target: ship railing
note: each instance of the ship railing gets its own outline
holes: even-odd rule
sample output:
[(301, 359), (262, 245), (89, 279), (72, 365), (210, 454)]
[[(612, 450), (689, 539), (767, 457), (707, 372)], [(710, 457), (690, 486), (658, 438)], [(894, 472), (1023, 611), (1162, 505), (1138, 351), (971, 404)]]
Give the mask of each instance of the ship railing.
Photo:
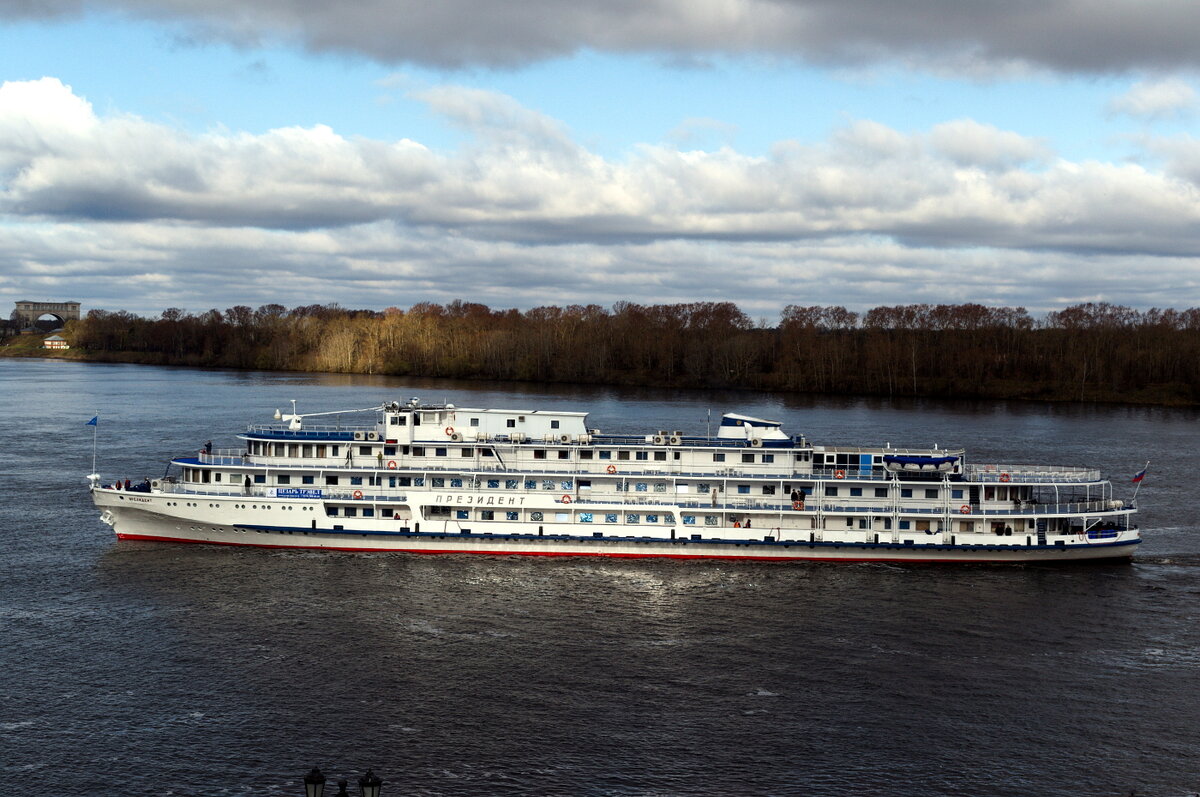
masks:
[(996, 483), (1012, 481), (1023, 482), (1079, 482), (1100, 481), (1102, 477), (1101, 470), (1083, 467), (1010, 464), (978, 464), (965, 466), (966, 480), (979, 482)]

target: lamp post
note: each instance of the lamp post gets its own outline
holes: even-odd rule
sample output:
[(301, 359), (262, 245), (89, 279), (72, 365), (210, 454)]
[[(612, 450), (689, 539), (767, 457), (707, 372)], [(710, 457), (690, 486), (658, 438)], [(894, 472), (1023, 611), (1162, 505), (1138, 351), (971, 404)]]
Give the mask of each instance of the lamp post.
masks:
[[(305, 790), (305, 797), (324, 797), (324, 791), (326, 779), (324, 774), (315, 766), (303, 779)], [(358, 780), (361, 797), (379, 797), (383, 781), (369, 769), (367, 773)], [(347, 790), (348, 782), (342, 778), (338, 782), (338, 792), (332, 797), (351, 797)]]

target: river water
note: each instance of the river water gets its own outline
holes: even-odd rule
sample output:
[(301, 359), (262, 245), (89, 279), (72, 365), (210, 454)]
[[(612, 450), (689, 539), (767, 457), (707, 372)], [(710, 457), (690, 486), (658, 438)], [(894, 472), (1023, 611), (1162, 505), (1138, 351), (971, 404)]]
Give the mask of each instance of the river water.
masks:
[[(1200, 545), (1197, 492), (1187, 464), (1200, 448), (1195, 410), (990, 402), (945, 403), (435, 382), (384, 378), (211, 371), (0, 358), (0, 526), (6, 543), (0, 569), (0, 771), (11, 791), (63, 795), (303, 795), (300, 777), (315, 764), (336, 780), (373, 768), (386, 782), (382, 795), (1128, 795), (1189, 795), (1200, 792)], [(966, 446), (969, 461), (1099, 466), (1112, 476), (1120, 496), (1132, 493), (1131, 476), (1152, 460), (1139, 494), (1144, 541), (1130, 565), (1005, 567), (790, 564), (320, 553), (116, 541), (89, 503), (84, 477), (92, 466), (92, 416), (98, 412), (99, 471), (106, 478), (156, 478), (170, 457), (194, 451), (210, 438), (216, 448), (237, 446), (236, 432), (298, 399), (301, 412), (366, 406), (412, 396), (469, 406), (586, 409), (590, 425), (607, 431), (704, 430), (709, 419), (729, 410), (772, 418), (817, 442)]]

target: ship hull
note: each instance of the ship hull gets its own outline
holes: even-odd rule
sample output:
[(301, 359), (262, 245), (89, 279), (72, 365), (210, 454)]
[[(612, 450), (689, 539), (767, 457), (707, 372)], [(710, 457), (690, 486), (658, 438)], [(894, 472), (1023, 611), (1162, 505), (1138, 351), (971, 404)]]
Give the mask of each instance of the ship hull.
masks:
[(1112, 560), (1129, 560), (1139, 540), (1136, 535), (1098, 540), (1074, 538), (1051, 544), (1038, 544), (1036, 537), (981, 539), (977, 542), (949, 544), (938, 534), (931, 538), (874, 542), (824, 538), (808, 533), (783, 534), (769, 541), (745, 539), (666, 539), (527, 533), (523, 531), (463, 532), (449, 526), (431, 531), (383, 531), (364, 528), (337, 529), (222, 521), (220, 509), (170, 515), (155, 505), (163, 502), (157, 497), (96, 491), (93, 497), (119, 539), (272, 548), (311, 549), (356, 552), (398, 552), (416, 554), (466, 554), (520, 556), (583, 556), (621, 558), (650, 558), (779, 561), (931, 563), (1025, 563)]

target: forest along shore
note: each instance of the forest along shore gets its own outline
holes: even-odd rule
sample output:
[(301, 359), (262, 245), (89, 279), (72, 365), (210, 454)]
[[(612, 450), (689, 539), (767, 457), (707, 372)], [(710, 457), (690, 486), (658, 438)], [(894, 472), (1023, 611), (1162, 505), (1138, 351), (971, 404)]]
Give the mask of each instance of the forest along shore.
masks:
[(841, 307), (787, 305), (776, 326), (752, 319), (732, 303), (543, 307), (521, 312), (456, 301), (447, 305), (417, 304), (408, 309), (350, 310), (334, 305), (237, 307), (195, 315), (173, 308), (152, 319), (121, 311), (93, 310), (61, 331), (72, 348), (58, 353), (41, 348), (42, 335), (25, 334), (0, 338), (0, 356), (28, 356), (165, 365), (680, 388), (725, 388), (846, 395), (1110, 402), (1186, 406), (1200, 404), (1200, 309), (1140, 311), (1103, 303), (1072, 306), (1035, 321), (1024, 309), (967, 304), (878, 307), (860, 315)]

